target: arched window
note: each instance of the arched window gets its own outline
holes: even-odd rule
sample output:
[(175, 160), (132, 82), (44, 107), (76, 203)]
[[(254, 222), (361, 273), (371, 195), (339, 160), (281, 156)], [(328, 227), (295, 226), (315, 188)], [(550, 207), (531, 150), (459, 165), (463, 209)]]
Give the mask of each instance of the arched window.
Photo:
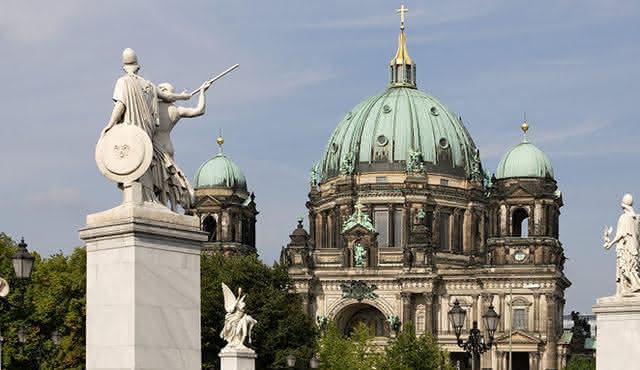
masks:
[(233, 242), (234, 241), (236, 241), (236, 217), (234, 214), (230, 214), (230, 231), (229, 240)]
[(518, 208), (513, 212), (512, 221), (512, 236), (517, 237), (528, 237), (528, 214), (526, 210), (522, 208)]
[(207, 232), (208, 234), (208, 241), (211, 242), (216, 241), (216, 239), (217, 223), (215, 219), (212, 215), (208, 215), (203, 221), (202, 225), (203, 231)]
[(374, 224), (376, 231), (378, 234), (377, 238), (378, 242), (378, 247), (389, 247), (389, 213), (387, 208), (376, 208), (374, 212)]

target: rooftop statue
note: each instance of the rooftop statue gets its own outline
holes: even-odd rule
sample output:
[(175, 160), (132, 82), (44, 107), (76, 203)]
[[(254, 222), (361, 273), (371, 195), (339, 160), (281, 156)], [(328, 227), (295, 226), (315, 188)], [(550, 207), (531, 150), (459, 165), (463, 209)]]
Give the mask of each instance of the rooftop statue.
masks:
[(226, 284), (222, 283), (222, 287), (224, 296), (224, 304), (226, 312), (224, 327), (219, 336), (229, 343), (223, 349), (223, 351), (229, 349), (247, 349), (244, 343), (246, 337), (249, 337), (249, 343), (251, 343), (251, 333), (253, 326), (258, 322), (244, 312), (246, 295), (242, 295), (241, 290), (239, 289), (237, 298)]
[[(124, 75), (117, 80), (113, 95), (114, 106), (109, 121), (102, 132), (96, 148), (96, 162), (101, 172), (108, 178), (118, 183), (119, 187), (126, 188), (135, 182), (140, 184), (142, 201), (160, 203), (166, 206), (169, 202), (173, 211), (180, 205), (187, 211), (191, 206), (193, 190), (186, 177), (176, 165), (173, 156), (174, 152), (169, 133), (181, 117), (195, 117), (204, 114), (204, 91), (217, 79), (239, 66), (235, 65), (216, 77), (202, 84), (200, 88), (192, 92), (176, 93), (174, 87), (167, 83), (156, 86), (138, 74), (140, 69), (136, 52), (127, 47), (122, 54)], [(175, 106), (175, 100), (189, 100), (196, 92), (200, 92), (199, 102), (197, 108), (187, 108)]]
[(615, 238), (611, 241), (609, 235), (613, 230), (612, 227), (605, 227), (603, 239), (604, 241), (604, 248), (608, 249), (616, 243), (616, 296), (630, 295), (640, 291), (640, 281), (639, 240), (638, 228), (639, 224), (638, 216), (634, 211), (632, 206), (633, 200), (631, 194), (625, 194), (622, 200), (621, 206), (623, 210), (623, 214), (619, 218)]

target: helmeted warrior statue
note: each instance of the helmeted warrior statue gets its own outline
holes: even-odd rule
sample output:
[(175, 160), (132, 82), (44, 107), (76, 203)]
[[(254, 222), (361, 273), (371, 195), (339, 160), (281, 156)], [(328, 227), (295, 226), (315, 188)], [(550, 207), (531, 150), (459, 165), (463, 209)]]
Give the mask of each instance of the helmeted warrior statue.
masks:
[[(136, 183), (140, 184), (142, 201), (160, 203), (164, 205), (170, 204), (173, 212), (177, 211), (178, 204), (188, 212), (192, 206), (193, 190), (187, 178), (175, 163), (173, 146), (170, 139), (170, 132), (181, 117), (196, 117), (204, 114), (205, 99), (204, 92), (214, 81), (236, 68), (236, 64), (221, 74), (206, 82), (193, 92), (176, 93), (172, 85), (165, 83), (158, 86), (138, 75), (140, 68), (136, 53), (128, 47), (122, 54), (124, 75), (117, 80), (113, 93), (114, 107), (109, 121), (103, 130), (96, 149), (96, 161), (101, 172), (110, 179), (116, 181), (121, 188), (127, 188)], [(197, 108), (187, 108), (175, 106), (175, 100), (189, 100), (196, 92), (200, 92), (199, 102)]]
[(633, 200), (631, 194), (625, 194), (622, 201), (621, 206), (623, 210), (623, 214), (619, 217), (615, 238), (611, 241), (609, 235), (612, 231), (612, 227), (605, 227), (603, 239), (604, 241), (604, 248), (608, 249), (616, 243), (616, 293), (618, 296), (625, 295), (629, 295), (640, 291), (639, 250), (639, 236), (638, 229), (639, 223), (638, 216), (634, 211), (632, 206)]

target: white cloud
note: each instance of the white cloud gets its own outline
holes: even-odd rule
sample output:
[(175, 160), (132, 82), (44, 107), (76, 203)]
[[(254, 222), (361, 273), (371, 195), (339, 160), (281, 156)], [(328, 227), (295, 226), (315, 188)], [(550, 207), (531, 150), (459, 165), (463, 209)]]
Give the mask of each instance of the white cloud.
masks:
[(55, 185), (44, 191), (37, 192), (30, 195), (24, 200), (27, 207), (35, 209), (48, 208), (62, 208), (83, 206), (84, 202), (82, 196), (76, 189), (68, 187), (62, 187)]
[(63, 0), (39, 2), (26, 0), (19, 1), (4, 1), (0, 3), (0, 33), (17, 42), (35, 43), (57, 39), (69, 25), (74, 18), (78, 18), (87, 14), (93, 6), (89, 2), (77, 0)]

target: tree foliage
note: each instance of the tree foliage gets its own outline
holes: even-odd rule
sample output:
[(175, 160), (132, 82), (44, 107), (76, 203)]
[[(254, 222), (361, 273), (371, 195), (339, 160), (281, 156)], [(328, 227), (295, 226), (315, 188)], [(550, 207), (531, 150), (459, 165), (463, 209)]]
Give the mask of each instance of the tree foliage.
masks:
[(345, 336), (338, 328), (334, 321), (330, 321), (325, 334), (318, 341), (318, 358), (320, 361), (322, 369), (343, 370), (367, 370), (375, 368), (380, 361), (380, 352), (382, 350), (370, 341), (374, 338), (369, 334), (368, 328), (362, 323), (355, 328), (349, 337)]
[[(2, 347), (2, 365), (8, 369), (85, 369), (86, 269), (86, 254), (83, 248), (76, 249), (71, 256), (64, 256), (61, 252), (44, 259), (34, 252), (30, 252), (35, 258), (32, 272), (31, 281), (24, 283), (15, 278), (10, 257), (16, 252), (16, 243), (4, 234), (0, 234), (0, 276), (8, 281), (11, 289), (7, 300), (10, 304), (5, 304), (0, 315), (3, 340)], [(20, 327), (26, 332), (26, 340), (24, 344), (19, 343), (17, 333)], [(57, 329), (61, 335), (60, 345), (53, 344), (52, 335)], [(24, 288), (24, 300), (19, 299)]]
[(440, 347), (434, 337), (428, 333), (417, 337), (412, 323), (407, 323), (397, 337), (391, 341), (385, 350), (385, 354), (382, 358), (381, 362), (377, 368), (391, 370), (419, 370), (440, 369), (445, 370), (454, 369), (449, 360), (448, 352)]
[(318, 342), (319, 359), (323, 369), (350, 370), (378, 369), (385, 370), (427, 370), (432, 369), (453, 370), (454, 368), (449, 360), (448, 352), (440, 347), (434, 337), (429, 334), (416, 336), (413, 326), (409, 323), (405, 325), (402, 331), (384, 347), (375, 344), (368, 328), (361, 324), (354, 330), (350, 337), (345, 336), (338, 328), (333, 320), (329, 325), (325, 335), (320, 338)]
[(314, 323), (303, 311), (301, 298), (293, 292), (286, 266), (276, 264), (272, 268), (266, 265), (253, 255), (228, 258), (216, 253), (211, 255), (203, 255), (201, 259), (202, 340), (203, 360), (203, 369), (220, 369), (218, 353), (227, 344), (219, 335), (223, 327), (225, 314), (223, 293), (221, 287), (222, 282), (226, 283), (235, 293), (240, 287), (247, 296), (245, 311), (258, 321), (252, 333), (253, 341), (249, 346), (255, 350), (258, 355), (255, 368), (274, 369), (286, 368), (286, 357), (290, 354), (295, 354), (301, 367), (313, 356), (316, 331)]
[(596, 370), (596, 363), (595, 358), (590, 356), (580, 355), (572, 355), (566, 366), (565, 370)]

